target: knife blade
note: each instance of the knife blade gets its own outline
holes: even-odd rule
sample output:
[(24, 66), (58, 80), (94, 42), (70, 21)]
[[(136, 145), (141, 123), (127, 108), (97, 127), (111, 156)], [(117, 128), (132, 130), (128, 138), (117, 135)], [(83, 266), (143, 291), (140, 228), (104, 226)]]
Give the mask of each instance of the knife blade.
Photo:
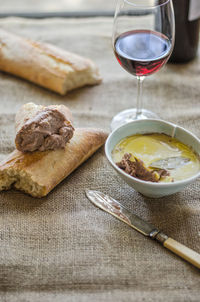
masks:
[(154, 234), (159, 232), (159, 230), (157, 229), (151, 224), (144, 221), (138, 216), (130, 212), (123, 206), (113, 198), (98, 191), (86, 190), (86, 194), (88, 198), (91, 201), (98, 207), (114, 216), (127, 224), (139, 232), (146, 236), (150, 236), (150, 237)]
[(200, 254), (173, 239), (169, 237), (154, 226), (152, 224), (145, 221), (135, 214), (131, 212), (125, 207), (113, 198), (99, 191), (89, 190), (87, 188), (86, 193), (87, 198), (96, 206), (112, 215), (127, 224), (131, 227), (144, 235), (156, 240), (171, 251), (200, 269)]

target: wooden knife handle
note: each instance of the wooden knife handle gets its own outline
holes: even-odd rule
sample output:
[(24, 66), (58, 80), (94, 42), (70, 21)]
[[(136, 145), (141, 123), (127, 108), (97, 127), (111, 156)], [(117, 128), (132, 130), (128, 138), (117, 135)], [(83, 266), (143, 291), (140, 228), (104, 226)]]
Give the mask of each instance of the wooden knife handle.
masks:
[(180, 243), (170, 237), (164, 241), (163, 246), (170, 250), (174, 253), (181, 257), (195, 266), (200, 269), (200, 254)]

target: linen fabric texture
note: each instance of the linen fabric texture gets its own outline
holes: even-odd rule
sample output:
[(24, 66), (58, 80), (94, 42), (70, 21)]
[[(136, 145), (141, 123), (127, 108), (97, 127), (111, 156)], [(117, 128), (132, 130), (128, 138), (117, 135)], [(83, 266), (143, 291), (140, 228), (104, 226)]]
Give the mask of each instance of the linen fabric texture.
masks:
[[(200, 289), (199, 270), (153, 241), (143, 236), (108, 214), (95, 207), (85, 196), (85, 188), (99, 190), (112, 196), (145, 220), (150, 222), (174, 239), (200, 253), (200, 212), (199, 179), (180, 193), (160, 199), (145, 198), (124, 183), (109, 165), (102, 148), (60, 184), (46, 197), (39, 200), (13, 190), (0, 193), (0, 301), (12, 302), (21, 301), (47, 302), (52, 301), (56, 302), (125, 301), (164, 301), (199, 301)], [(22, 104), (33, 102), (47, 106), (51, 104), (63, 104), (69, 107), (73, 114), (75, 127), (87, 127), (102, 128), (109, 131), (111, 118), (120, 111), (136, 106), (136, 79), (121, 68), (114, 56), (111, 44), (112, 25), (113, 19), (109, 18), (27, 20), (18, 18), (0, 19), (0, 27), (10, 31), (35, 40), (51, 43), (59, 47), (92, 59), (99, 66), (103, 81), (102, 85), (74, 90), (63, 97), (23, 80), (4, 73), (0, 73), (0, 160), (5, 158), (14, 148), (14, 122), (15, 114)], [(156, 74), (146, 79), (144, 83), (144, 107), (157, 113), (161, 118), (179, 124), (200, 137), (200, 111), (199, 102), (200, 88), (199, 84), (200, 60), (196, 60), (186, 65), (168, 65)]]

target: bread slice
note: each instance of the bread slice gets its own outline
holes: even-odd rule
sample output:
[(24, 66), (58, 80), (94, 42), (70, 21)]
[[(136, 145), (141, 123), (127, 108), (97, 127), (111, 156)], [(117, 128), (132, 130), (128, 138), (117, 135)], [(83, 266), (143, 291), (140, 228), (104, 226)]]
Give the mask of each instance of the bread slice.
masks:
[(70, 142), (66, 144), (66, 148), (52, 151), (46, 151), (42, 152), (38, 151), (31, 153), (23, 153), (17, 150), (10, 154), (7, 159), (0, 163), (0, 190), (7, 190), (13, 187), (19, 190), (21, 190), (35, 197), (41, 197), (45, 196), (58, 184), (73, 171), (93, 154), (97, 149), (103, 145), (107, 137), (106, 133), (100, 130), (94, 129), (89, 129), (79, 128), (75, 130), (74, 135)]
[(72, 115), (70, 111), (66, 106), (62, 105), (51, 105), (46, 107), (41, 105), (37, 105), (33, 103), (27, 103), (22, 106), (16, 115), (15, 122), (16, 134), (15, 143), (16, 147), (19, 151), (26, 152), (30, 152), (39, 150), (42, 151), (64, 148), (66, 143), (72, 138), (74, 130), (72, 123)]
[(52, 45), (33, 41), (8, 32), (0, 28), (0, 70), (7, 72), (25, 79), (49, 89), (58, 93), (64, 95), (70, 90), (87, 85), (93, 85), (101, 82), (101, 78), (95, 64), (90, 60), (58, 48)]

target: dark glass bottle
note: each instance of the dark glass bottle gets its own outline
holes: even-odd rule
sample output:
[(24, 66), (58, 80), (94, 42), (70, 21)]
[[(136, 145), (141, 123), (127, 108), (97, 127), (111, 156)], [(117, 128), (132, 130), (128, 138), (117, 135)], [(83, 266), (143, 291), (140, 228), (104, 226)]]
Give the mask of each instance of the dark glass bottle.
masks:
[(197, 54), (199, 39), (199, 26), (200, 24), (199, 19), (193, 21), (189, 21), (188, 19), (190, 0), (173, 0), (175, 15), (175, 21), (176, 31), (175, 44), (173, 52), (170, 58), (170, 61), (179, 63), (180, 62), (187, 62), (193, 59)]

